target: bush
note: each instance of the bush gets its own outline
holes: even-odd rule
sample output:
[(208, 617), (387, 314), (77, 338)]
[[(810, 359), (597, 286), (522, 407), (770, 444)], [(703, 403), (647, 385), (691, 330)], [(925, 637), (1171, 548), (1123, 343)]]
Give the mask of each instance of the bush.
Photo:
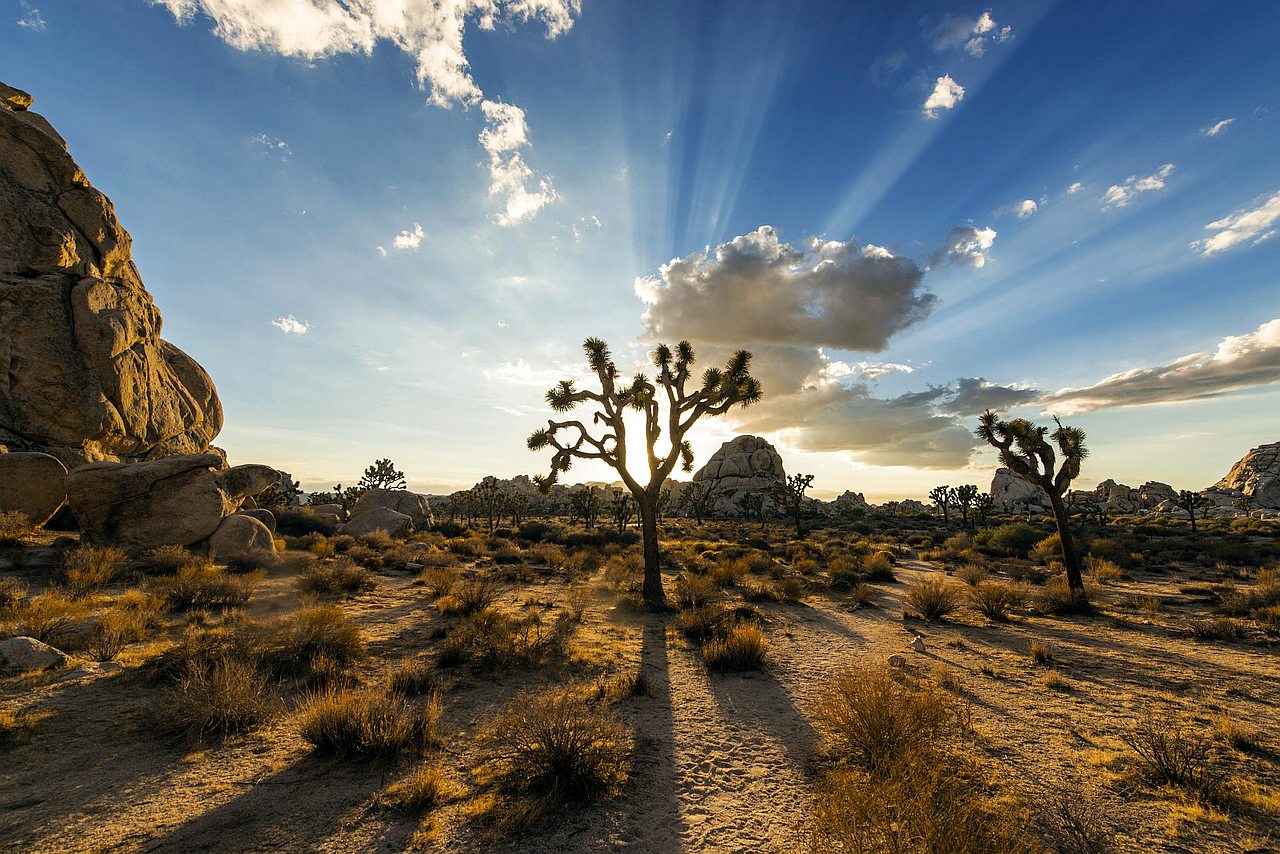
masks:
[(762, 630), (753, 623), (745, 622), (733, 626), (722, 635), (713, 638), (704, 644), (702, 651), (704, 660), (709, 670), (725, 672), (736, 672), (762, 669), (768, 649), (768, 643)]
[(714, 580), (708, 576), (684, 573), (676, 581), (673, 591), (675, 603), (680, 610), (703, 607), (719, 595), (719, 589)]
[(331, 560), (311, 563), (300, 572), (296, 581), (299, 592), (318, 595), (334, 595), (353, 594), (374, 589), (376, 582), (369, 569), (345, 557)]
[(815, 705), (816, 720), (832, 741), (838, 758), (854, 762), (876, 774), (888, 774), (912, 754), (934, 745), (956, 725), (954, 701), (941, 691), (931, 686), (916, 688), (898, 684), (890, 670), (881, 668), (870, 670), (847, 670), (836, 675)]
[(161, 702), (158, 709), (158, 724), (162, 732), (181, 735), (198, 740), (223, 737), (230, 734), (247, 732), (275, 717), (279, 711), (279, 701), (268, 693), (265, 676), (256, 671), (251, 663), (228, 658), (218, 659), (210, 668), (190, 669)]
[(985, 567), (971, 563), (960, 567), (953, 572), (954, 577), (968, 585), (975, 586), (989, 579), (990, 573)]
[(925, 579), (915, 583), (908, 588), (905, 594), (905, 600), (914, 612), (931, 621), (940, 621), (958, 608), (960, 597), (960, 589), (944, 581), (933, 579)]
[(7, 511), (0, 513), (0, 547), (24, 546), (29, 538), (34, 534), (36, 529), (26, 515), (17, 511)]
[(1090, 576), (1092, 580), (1100, 584), (1109, 585), (1121, 580), (1124, 576), (1124, 572), (1118, 564), (1110, 560), (1090, 556), (1085, 559), (1085, 572)]
[(319, 752), (359, 758), (398, 755), (437, 743), (440, 706), (437, 695), (421, 706), (415, 706), (400, 695), (369, 687), (331, 688), (308, 698), (301, 712), (300, 732)]
[(1009, 556), (1025, 558), (1034, 545), (1041, 541), (1044, 535), (1040, 529), (1026, 523), (1013, 523), (979, 531), (974, 537), (974, 543), (980, 547), (988, 548), (997, 553)]
[(535, 695), (521, 692), (490, 724), (480, 738), (484, 755), (477, 777), (506, 794), (585, 801), (619, 795), (630, 773), (631, 736), (617, 717), (605, 709), (591, 705), (569, 689)]
[(207, 610), (226, 609), (241, 606), (248, 602), (257, 583), (263, 575), (257, 573), (239, 576), (232, 575), (224, 569), (215, 566), (207, 561), (181, 568), (176, 575), (156, 577), (150, 585), (151, 591), (163, 599), (171, 610)]
[(497, 599), (501, 591), (500, 585), (493, 578), (468, 578), (454, 585), (450, 594), (441, 597), (437, 603), (438, 610), (445, 614), (469, 615), (488, 610)]
[(1216, 766), (1212, 736), (1192, 732), (1188, 727), (1151, 714), (1145, 714), (1121, 737), (1137, 756), (1145, 775), (1154, 782), (1171, 784), (1203, 795), (1213, 795), (1225, 778), (1225, 771)]
[(29, 597), (14, 608), (11, 618), (15, 624), (15, 634), (30, 637), (52, 645), (57, 646), (70, 627), (83, 618), (85, 611), (83, 604), (74, 601), (58, 590), (50, 590), (36, 596)]
[(845, 596), (845, 600), (847, 604), (855, 608), (862, 608), (873, 607), (875, 604), (876, 590), (869, 585), (864, 583), (857, 583), (848, 588)]
[(18, 609), (25, 598), (27, 593), (27, 585), (18, 579), (9, 577), (0, 577), (0, 618)]
[(358, 626), (352, 622), (338, 606), (330, 605), (305, 608), (269, 627), (260, 654), (264, 666), (281, 675), (308, 676), (323, 675), (331, 670), (344, 668), (363, 657), (366, 651), (365, 642)]
[(684, 636), (695, 643), (700, 644), (704, 643), (720, 633), (728, 617), (727, 613), (721, 605), (710, 604), (680, 611), (677, 617), (677, 627)]
[(173, 575), (186, 566), (202, 564), (206, 562), (203, 558), (197, 556), (184, 547), (176, 545), (166, 545), (157, 547), (144, 552), (140, 559), (140, 569), (143, 573), (153, 575)]
[(1093, 611), (1088, 590), (1074, 590), (1070, 588), (1065, 575), (1058, 575), (1047, 580), (1039, 596), (1039, 606), (1048, 614), (1060, 615), (1083, 614)]
[(336, 530), (336, 525), (325, 519), (313, 509), (305, 507), (293, 507), (276, 511), (276, 531), (283, 535), (300, 537), (312, 534), (332, 535)]
[(893, 561), (883, 552), (879, 552), (865, 559), (862, 567), (866, 580), (872, 582), (893, 582), (896, 578), (893, 571)]
[(1101, 560), (1109, 561), (1121, 567), (1131, 566), (1132, 560), (1130, 552), (1119, 542), (1113, 539), (1105, 538), (1094, 539), (1089, 545), (1088, 555)]
[(420, 814), (427, 813), (461, 794), (460, 787), (445, 777), (442, 762), (425, 762), (418, 765), (404, 777), (389, 786), (379, 795), (378, 800), (381, 805)]
[(988, 581), (982, 581), (967, 589), (969, 601), (979, 613), (994, 621), (1003, 622), (1008, 620), (1010, 612), (1024, 603), (1025, 599), (1023, 591), (1012, 585)]
[(562, 612), (548, 625), (535, 613), (518, 620), (494, 609), (486, 609), (467, 615), (450, 629), (441, 647), (438, 663), (446, 667), (469, 663), (483, 669), (537, 665), (563, 653), (576, 623), (571, 614)]
[(406, 658), (401, 660), (390, 673), (387, 680), (388, 690), (409, 697), (422, 696), (431, 694), (439, 690), (439, 680), (431, 662), (425, 659)]
[(1052, 562), (1062, 560), (1062, 551), (1061, 538), (1059, 534), (1055, 533), (1036, 543), (1027, 554), (1029, 558), (1039, 564), (1048, 564)]
[(83, 545), (65, 553), (63, 557), (63, 575), (70, 591), (75, 595), (83, 595), (107, 585), (116, 578), (127, 556), (123, 551), (114, 547), (99, 547), (88, 545)]
[(864, 576), (861, 561), (853, 557), (846, 556), (834, 558), (828, 563), (827, 572), (829, 582), (833, 588), (844, 589), (863, 582)]
[(1241, 640), (1246, 636), (1246, 628), (1238, 621), (1228, 617), (1212, 617), (1193, 620), (1188, 624), (1188, 629), (1193, 639), (1201, 641)]

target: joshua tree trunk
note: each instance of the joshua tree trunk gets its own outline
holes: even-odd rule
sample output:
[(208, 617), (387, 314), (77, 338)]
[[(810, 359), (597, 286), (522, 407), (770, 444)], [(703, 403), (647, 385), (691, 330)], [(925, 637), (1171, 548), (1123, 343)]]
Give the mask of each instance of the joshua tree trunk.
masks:
[(652, 608), (664, 608), (666, 603), (661, 577), (658, 535), (656, 498), (650, 496), (645, 492), (641, 492), (636, 497), (642, 532), (644, 563), (644, 578), (642, 592), (645, 603)]
[(1049, 495), (1060, 539), (1068, 583), (1070, 588), (1074, 590), (1083, 590), (1083, 583), (1079, 557), (1077, 553), (1066, 507), (1060, 495), (1049, 490)]

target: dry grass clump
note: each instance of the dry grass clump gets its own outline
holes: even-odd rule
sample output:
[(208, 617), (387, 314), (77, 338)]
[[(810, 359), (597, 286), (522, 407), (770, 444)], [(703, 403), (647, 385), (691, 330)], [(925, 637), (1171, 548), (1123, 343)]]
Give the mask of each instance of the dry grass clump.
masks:
[(153, 548), (143, 553), (139, 559), (139, 569), (142, 573), (150, 575), (174, 575), (184, 567), (206, 563), (204, 559), (194, 554), (185, 547), (176, 545), (166, 545)]
[(450, 593), (440, 596), (435, 604), (441, 614), (465, 616), (476, 614), (488, 610), (496, 601), (502, 591), (501, 583), (490, 577), (475, 577), (462, 580), (453, 585)]
[(971, 586), (976, 586), (990, 578), (990, 572), (986, 567), (973, 563), (969, 563), (958, 568), (953, 572), (953, 576), (959, 580)]
[(549, 624), (536, 613), (518, 619), (491, 607), (468, 615), (450, 628), (440, 648), (438, 664), (445, 668), (468, 663), (482, 670), (538, 665), (563, 654), (576, 626), (572, 614), (562, 611)]
[(876, 589), (865, 583), (857, 583), (846, 589), (844, 600), (851, 607), (860, 609), (876, 606)]
[(558, 689), (539, 694), (521, 693), (492, 720), (481, 736), (483, 757), (475, 775), (484, 784), (492, 787), (501, 799), (497, 807), (499, 830), (509, 832), (529, 828), (567, 803), (579, 803), (611, 798), (619, 795), (630, 774), (632, 736), (616, 715), (600, 704), (592, 704), (572, 689)]
[(163, 619), (167, 610), (165, 603), (157, 597), (138, 590), (129, 590), (116, 599), (111, 609), (101, 614), (95, 627), (87, 640), (86, 649), (97, 661), (112, 661), (128, 644), (148, 640), (154, 637), (163, 627)]
[(122, 550), (114, 547), (100, 547), (88, 545), (82, 545), (65, 553), (63, 557), (63, 577), (72, 595), (82, 596), (107, 585), (116, 579), (127, 556)]
[(960, 601), (960, 589), (942, 580), (934, 579), (923, 579), (908, 587), (904, 596), (905, 601), (915, 613), (930, 621), (940, 621), (957, 609)]
[(752, 622), (741, 622), (712, 638), (703, 645), (702, 650), (704, 661), (709, 670), (721, 672), (738, 672), (763, 669), (768, 648), (768, 642), (763, 631)]
[(371, 590), (376, 586), (376, 581), (367, 567), (347, 557), (341, 557), (325, 561), (311, 562), (298, 574), (296, 584), (299, 591), (305, 594), (324, 596), (350, 595)]
[(156, 710), (156, 722), (161, 732), (182, 736), (194, 740), (206, 740), (250, 731), (276, 717), (280, 711), (280, 701), (268, 689), (266, 676), (255, 669), (252, 663), (231, 658), (219, 658), (210, 667), (190, 669), (178, 679), (177, 683), (159, 703)]
[(1088, 614), (1092, 612), (1091, 595), (1087, 585), (1084, 590), (1073, 590), (1069, 585), (1065, 575), (1057, 575), (1048, 579), (1039, 593), (1038, 604), (1045, 613), (1056, 615)]
[(1007, 621), (1012, 611), (1024, 604), (1026, 596), (1022, 589), (1010, 584), (990, 581), (981, 581), (966, 589), (967, 596), (973, 608), (990, 620), (1001, 622)]
[(428, 562), (420, 574), (418, 580), (425, 588), (429, 596), (436, 599), (449, 595), (461, 577), (461, 572), (456, 564), (435, 565)]
[(412, 703), (399, 694), (374, 687), (331, 687), (308, 698), (301, 712), (300, 732), (319, 752), (348, 757), (365, 758), (393, 756), (424, 748), (438, 742), (439, 697), (434, 693), (426, 703)]
[(18, 579), (9, 577), (0, 577), (0, 620), (19, 608), (27, 594), (27, 585)]
[(417, 765), (407, 774), (387, 787), (378, 795), (378, 803), (382, 806), (405, 811), (420, 815), (428, 813), (440, 806), (459, 797), (463, 792), (462, 787), (445, 776), (442, 762), (427, 761)]
[(366, 652), (366, 645), (359, 627), (348, 618), (341, 608), (335, 605), (302, 608), (294, 614), (268, 626), (260, 653), (260, 659), (265, 667), (277, 674), (310, 678), (325, 677), (344, 669), (362, 658)]
[(847, 670), (836, 675), (816, 703), (815, 715), (820, 726), (829, 736), (838, 757), (877, 773), (887, 772), (911, 753), (928, 748), (948, 734), (957, 724), (955, 701), (933, 686), (912, 686), (899, 683), (887, 667), (868, 670)]
[(1187, 725), (1148, 713), (1139, 718), (1121, 737), (1137, 756), (1144, 776), (1152, 782), (1173, 785), (1210, 800), (1217, 800), (1226, 777), (1226, 771), (1217, 762), (1212, 735), (1195, 732)]
[(1120, 565), (1111, 560), (1091, 555), (1086, 557), (1084, 570), (1094, 582), (1104, 585), (1111, 585), (1123, 579), (1125, 574)]
[(783, 602), (793, 604), (799, 604), (803, 602), (806, 594), (806, 589), (803, 580), (795, 576), (786, 576), (775, 580), (763, 580), (756, 582), (749, 582), (744, 585), (743, 597), (746, 601), (759, 603), (776, 602)]
[(889, 553), (880, 551), (864, 559), (862, 565), (865, 580), (871, 582), (888, 583), (896, 580), (893, 568), (894, 562)]
[(405, 658), (401, 660), (390, 672), (387, 679), (388, 690), (408, 697), (425, 696), (439, 690), (439, 678), (431, 662), (426, 659)]
[(1195, 640), (1208, 642), (1215, 641), (1232, 641), (1244, 639), (1248, 634), (1246, 626), (1238, 620), (1228, 617), (1219, 616), (1191, 620), (1188, 624), (1188, 631)]
[(241, 606), (248, 602), (257, 584), (264, 575), (260, 572), (238, 575), (234, 575), (208, 561), (203, 561), (182, 567), (175, 575), (158, 577), (152, 580), (149, 590), (165, 600), (169, 608), (176, 611), (199, 610), (224, 610)]
[(677, 580), (672, 591), (674, 601), (678, 609), (683, 610), (705, 606), (719, 596), (720, 590), (714, 579), (706, 575), (696, 575), (689, 573), (684, 573)]
[(85, 605), (58, 589), (50, 589), (43, 593), (28, 597), (14, 605), (7, 616), (12, 628), (12, 634), (34, 638), (57, 647), (67, 635), (72, 626), (85, 618), (87, 611)]
[(1280, 572), (1275, 569), (1262, 569), (1257, 574), (1257, 581), (1255, 585), (1241, 589), (1230, 589), (1221, 596), (1220, 609), (1223, 613), (1232, 616), (1254, 616), (1267, 609), (1280, 605)]
[(1038, 639), (1034, 639), (1030, 641), (1028, 649), (1028, 655), (1033, 664), (1040, 665), (1050, 665), (1053, 661), (1053, 657), (1051, 649), (1047, 643)]
[(0, 513), (0, 547), (12, 547), (25, 545), (29, 538), (34, 534), (36, 529), (26, 515), (17, 511), (7, 511)]
[(1118, 824), (1117, 815), (1102, 798), (1097, 789), (1085, 783), (1074, 782), (1054, 790), (1037, 794), (1030, 812), (1031, 826), (1047, 849), (1055, 854), (1110, 854), (1118, 849), (1113, 828)]
[(677, 628), (686, 638), (697, 644), (702, 644), (719, 634), (730, 617), (729, 613), (722, 606), (715, 604), (681, 610), (677, 616)]

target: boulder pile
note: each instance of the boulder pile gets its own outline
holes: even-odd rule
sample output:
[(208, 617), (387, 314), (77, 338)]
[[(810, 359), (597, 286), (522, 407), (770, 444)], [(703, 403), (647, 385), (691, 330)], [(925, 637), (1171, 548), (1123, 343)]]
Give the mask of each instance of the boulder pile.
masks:
[(768, 493), (774, 484), (785, 480), (786, 476), (781, 457), (775, 448), (764, 438), (743, 434), (725, 443), (693, 477), (695, 483), (709, 483), (714, 485), (718, 496), (710, 510), (710, 515), (717, 517), (733, 517), (742, 515), (742, 510), (738, 502), (744, 494), (759, 493), (764, 499), (764, 511), (769, 512), (775, 506)]

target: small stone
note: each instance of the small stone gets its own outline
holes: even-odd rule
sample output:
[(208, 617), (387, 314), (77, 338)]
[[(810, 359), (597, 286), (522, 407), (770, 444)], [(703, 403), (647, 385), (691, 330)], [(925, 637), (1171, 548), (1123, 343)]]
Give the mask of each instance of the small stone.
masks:
[(906, 657), (900, 654), (894, 654), (889, 657), (888, 662), (891, 667), (899, 669), (905, 667), (907, 662)]
[(918, 653), (924, 653), (926, 648), (924, 638), (920, 635), (916, 635), (910, 643), (911, 648)]

